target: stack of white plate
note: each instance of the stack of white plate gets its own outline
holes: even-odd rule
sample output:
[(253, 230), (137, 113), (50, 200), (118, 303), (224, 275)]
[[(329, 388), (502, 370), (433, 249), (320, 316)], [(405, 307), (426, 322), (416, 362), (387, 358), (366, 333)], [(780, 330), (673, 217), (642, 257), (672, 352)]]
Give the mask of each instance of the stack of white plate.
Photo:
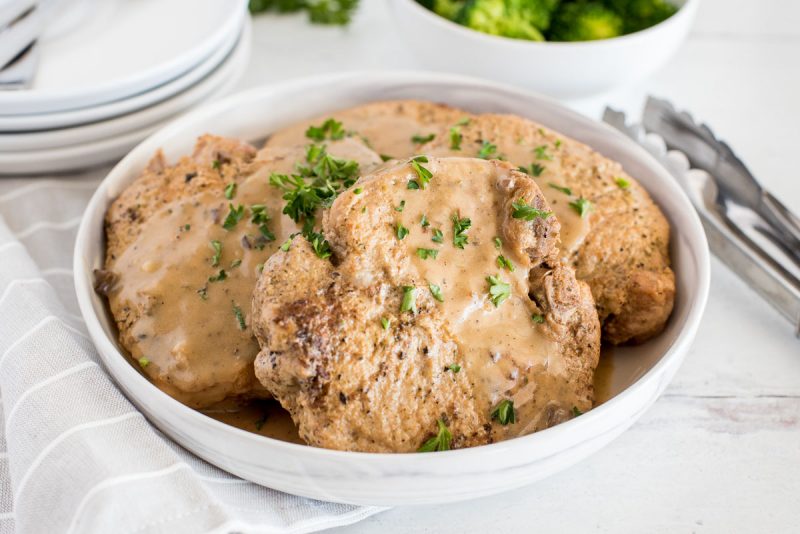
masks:
[(45, 32), (37, 43), (39, 58), (34, 79), (29, 89), (0, 91), (0, 174), (30, 174), (76, 170), (118, 159), (150, 133), (191, 107), (227, 93), (244, 72), (249, 59), (250, 27), (246, 0), (69, 0), (49, 7), (61, 9), (57, 16), (50, 16)]

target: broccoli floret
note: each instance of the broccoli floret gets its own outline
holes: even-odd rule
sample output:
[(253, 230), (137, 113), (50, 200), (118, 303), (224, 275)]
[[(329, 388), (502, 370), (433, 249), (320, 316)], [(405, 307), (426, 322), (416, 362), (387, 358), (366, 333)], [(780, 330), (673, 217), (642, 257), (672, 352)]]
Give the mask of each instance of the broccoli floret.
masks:
[(558, 0), (468, 0), (456, 17), (456, 21), (465, 26), (485, 33), (513, 38), (540, 41), (545, 40), (541, 30), (549, 26), (550, 16)]
[(453, 20), (455, 19), (460, 9), (464, 6), (465, 0), (426, 0), (433, 6), (429, 8), (437, 14), (448, 19)]
[(665, 0), (606, 0), (607, 5), (623, 18), (624, 33), (630, 33), (642, 30), (655, 25), (665, 20), (673, 15), (677, 12), (678, 8)]
[(613, 11), (598, 2), (587, 2), (563, 3), (555, 13), (548, 39), (554, 41), (586, 41), (611, 38), (622, 35), (624, 27), (623, 19)]

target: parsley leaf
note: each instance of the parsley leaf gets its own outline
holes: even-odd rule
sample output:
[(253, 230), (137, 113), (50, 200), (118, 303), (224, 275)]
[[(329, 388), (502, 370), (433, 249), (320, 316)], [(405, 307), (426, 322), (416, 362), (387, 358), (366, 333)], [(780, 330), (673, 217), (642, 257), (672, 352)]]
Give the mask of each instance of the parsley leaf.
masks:
[(233, 311), (240, 330), (246, 330), (246, 325), (244, 315), (241, 309), (238, 305), (234, 304), (233, 307)]
[(532, 313), (531, 318), (533, 322), (539, 324), (543, 324), (545, 319), (545, 318), (543, 314), (533, 314)]
[(502, 248), (502, 241), (499, 237), (495, 236), (493, 240), (494, 242), (495, 248), (499, 250)]
[(416, 255), (420, 258), (424, 260), (431, 258), (436, 259), (439, 251), (435, 249), (417, 248), (416, 251)]
[(449, 129), (450, 145), (450, 150), (461, 150), (461, 145), (463, 138), (463, 136), (458, 126), (454, 126)]
[(452, 363), (446, 367), (446, 369), (452, 371), (454, 374), (459, 372), (461, 370), (461, 366), (460, 365), (456, 363)]
[(235, 195), (237, 187), (237, 185), (234, 181), (226, 186), (224, 191), (224, 195), (226, 199), (231, 200)]
[(407, 184), (407, 189), (412, 190), (418, 190), (421, 188), (420, 187), (419, 183), (415, 180), (410, 180)]
[(138, 359), (138, 361), (139, 365), (143, 368), (147, 367), (150, 363), (149, 359), (145, 357), (142, 357)]
[(616, 177), (614, 178), (616, 185), (622, 189), (628, 189), (631, 185), (630, 181), (623, 177)]
[(403, 223), (397, 223), (395, 229), (396, 236), (398, 240), (403, 240), (409, 233), (409, 229), (406, 227), (401, 224)]
[(418, 452), (428, 452), (445, 451), (450, 450), (452, 435), (448, 428), (442, 420), (438, 418), (437, 422), (438, 428), (437, 435), (426, 441), (418, 450)]
[(400, 204), (396, 207), (393, 209), (398, 212), (403, 212), (406, 202), (405, 200), (401, 200)]
[(516, 415), (514, 407), (513, 400), (505, 399), (498, 404), (491, 413), (491, 419), (496, 420), (503, 425), (516, 422)]
[(411, 166), (416, 173), (419, 179), (418, 181), (411, 180), (407, 188), (412, 189), (411, 182), (417, 183), (420, 189), (425, 189), (425, 187), (430, 181), (433, 175), (432, 175), (431, 171), (419, 164), (429, 162), (426, 156), (417, 156), (411, 160)]
[(547, 145), (541, 145), (534, 148), (534, 151), (536, 155), (536, 159), (543, 160), (552, 160), (552, 156), (547, 153)]
[(483, 140), (481, 147), (477, 155), (478, 158), (485, 159), (489, 159), (495, 156), (497, 151), (497, 146), (493, 144), (486, 140)]
[(439, 243), (443, 243), (443, 232), (439, 229), (433, 229), (432, 231), (432, 235), (431, 240), (434, 242)]
[(498, 275), (497, 277), (493, 276), (487, 276), (486, 279), (489, 284), (489, 294), (491, 302), (497, 307), (511, 295), (511, 288), (510, 284), (503, 281)]
[(385, 317), (381, 317), (380, 321), (383, 330), (388, 330), (388, 329), (390, 325), (390, 319), (389, 319)]
[(570, 203), (569, 202), (569, 206), (573, 208), (583, 219), (586, 215), (592, 208), (591, 202), (582, 197), (581, 197)]
[(526, 203), (521, 197), (518, 201), (512, 203), (513, 212), (512, 213), (512, 217), (518, 219), (523, 219), (530, 222), (536, 218), (546, 218), (553, 214), (551, 212), (538, 209)]
[(572, 192), (570, 188), (561, 186), (549, 181), (548, 186), (567, 195), (572, 195)]
[(284, 252), (288, 252), (292, 243), (293, 236), (290, 236), (281, 244), (279, 248)]
[(220, 262), (222, 249), (222, 243), (217, 240), (212, 240), (210, 243), (211, 248), (214, 250), (214, 254), (212, 257), (212, 261), (211, 266), (214, 267), (218, 266)]
[(434, 298), (435, 299), (440, 302), (444, 302), (443, 293), (442, 295), (441, 287), (435, 284), (429, 282), (429, 289), (431, 293)]
[(225, 270), (221, 269), (218, 273), (217, 275), (213, 275), (208, 278), (209, 283), (210, 282), (214, 282), (223, 281), (227, 278), (227, 274)]
[(343, 128), (342, 123), (332, 118), (328, 118), (319, 126), (310, 126), (306, 131), (305, 136), (317, 142), (322, 142), (327, 138), (333, 140), (337, 140), (341, 139), (345, 136), (345, 132)]
[(431, 141), (435, 138), (435, 134), (431, 132), (431, 134), (424, 136), (418, 135), (420, 134), (415, 135), (411, 138), (412, 142), (416, 144), (423, 144)]
[(430, 224), (425, 214), (424, 213), (421, 217), (420, 223), (423, 228), (430, 226)]
[(224, 221), (222, 226), (227, 230), (232, 230), (244, 216), (244, 206), (240, 205), (235, 207), (231, 202), (229, 205), (229, 212)]
[(583, 412), (575, 406), (573, 406), (572, 412), (574, 417), (579, 417), (577, 416), (583, 415), (584, 412)]
[(400, 309), (401, 312), (405, 312), (409, 311), (413, 313), (417, 313), (416, 302), (416, 288), (412, 286), (402, 286), (403, 296)]
[(464, 249), (464, 245), (468, 243), (468, 237), (466, 233), (471, 226), (471, 220), (468, 218), (459, 218), (458, 214), (453, 214), (451, 218), (453, 222), (453, 242), (454, 246), (460, 249)]
[(309, 230), (303, 233), (304, 235), (311, 245), (316, 255), (321, 259), (325, 259), (331, 256), (332, 253), (329, 242), (325, 239), (323, 234)]
[(507, 269), (508, 271), (513, 272), (515, 269), (512, 263), (506, 258), (502, 255), (498, 255), (496, 262), (498, 267)]

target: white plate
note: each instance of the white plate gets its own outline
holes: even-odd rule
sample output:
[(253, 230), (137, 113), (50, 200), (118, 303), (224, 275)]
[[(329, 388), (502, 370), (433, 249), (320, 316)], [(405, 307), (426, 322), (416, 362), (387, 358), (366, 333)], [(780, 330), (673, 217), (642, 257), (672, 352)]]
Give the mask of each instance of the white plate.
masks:
[[(242, 477), (282, 491), (323, 500), (363, 504), (394, 505), (428, 504), (468, 499), (512, 489), (561, 471), (607, 444), (640, 417), (666, 387), (685, 356), (700, 322), (709, 289), (709, 254), (702, 226), (688, 199), (664, 168), (641, 147), (607, 126), (577, 114), (545, 98), (476, 79), (425, 73), (366, 73), (362, 72), (294, 81), (252, 90), (198, 110), (167, 126), (138, 146), (110, 172), (90, 201), (79, 230), (74, 257), (75, 284), (82, 315), (107, 369), (127, 395), (158, 428), (182, 445), (213, 464)], [(191, 152), (196, 137), (207, 132), (253, 140), (297, 121), (369, 101), (397, 98), (418, 98), (445, 102), (477, 112), (511, 112), (526, 116), (588, 144), (619, 162), (648, 189), (672, 223), (672, 257), (678, 285), (674, 312), (663, 334), (641, 346), (615, 348), (610, 385), (614, 397), (582, 416), (535, 434), (480, 447), (429, 454), (377, 454), (334, 451), (277, 441), (225, 425), (187, 407), (163, 393), (132, 367), (117, 343), (113, 322), (103, 301), (92, 289), (92, 270), (103, 265), (104, 248), (103, 221), (108, 204), (135, 179), (155, 151), (161, 147), (170, 161)]]
[(227, 60), (215, 71), (199, 84), (165, 105), (174, 108), (173, 113), (147, 125), (113, 136), (102, 137), (95, 141), (61, 148), (6, 153), (0, 152), (0, 175), (24, 175), (48, 173), (59, 173), (86, 168), (119, 159), (144, 138), (170, 121), (183, 110), (199, 101), (215, 99), (229, 92), (235, 85), (244, 73), (249, 61), (251, 34), (250, 24), (248, 22), (236, 47)]
[(63, 128), (87, 124), (137, 111), (166, 100), (196, 84), (222, 63), (231, 52), (239, 37), (239, 33), (228, 35), (224, 43), (198, 65), (183, 75), (153, 89), (124, 99), (87, 108), (39, 114), (12, 116), (0, 115), (0, 132), (30, 132), (48, 129)]
[(41, 40), (40, 59), (32, 88), (24, 91), (0, 92), (0, 115), (16, 115), (42, 113), (87, 107), (124, 98), (148, 90), (184, 74), (207, 58), (232, 34), (236, 34), (246, 14), (247, 0), (75, 0), (63, 6), (66, 16), (82, 10), (85, 15), (68, 31), (58, 32)]
[[(223, 83), (236, 63), (232, 57), (240, 50), (231, 51), (237, 36), (233, 36), (233, 41), (228, 48), (229, 56), (225, 57), (217, 69), (196, 84), (185, 91), (152, 106), (136, 112), (102, 121), (75, 127), (47, 130), (41, 132), (0, 134), (0, 157), (5, 153), (14, 152), (37, 151), (86, 144), (107, 139), (113, 136), (123, 135), (156, 123), (187, 109), (203, 99)], [(239, 40), (247, 41), (250, 39), (250, 22), (248, 21)], [(247, 48), (246, 43), (241, 43), (240, 49)]]

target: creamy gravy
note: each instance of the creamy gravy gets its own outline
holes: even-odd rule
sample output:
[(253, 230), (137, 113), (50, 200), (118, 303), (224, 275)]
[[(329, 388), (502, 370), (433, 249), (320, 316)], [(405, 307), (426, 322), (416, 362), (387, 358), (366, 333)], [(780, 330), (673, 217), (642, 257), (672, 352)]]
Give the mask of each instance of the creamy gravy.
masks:
[(301, 444), (305, 443), (300, 437), (297, 429), (289, 413), (281, 407), (277, 401), (269, 400), (254, 400), (246, 403), (223, 402), (203, 410), (202, 413), (223, 423), (260, 435), (284, 441)]
[[(200, 408), (230, 396), (265, 393), (254, 377), (253, 362), (259, 350), (250, 325), (252, 293), (262, 265), (299, 226), (281, 212), (285, 203), (279, 191), (268, 184), (271, 172), (291, 173), (306, 156), (306, 147), (276, 148), (259, 152), (252, 174), (239, 181), (233, 198), (228, 201), (220, 191), (201, 193), (192, 197), (178, 197), (151, 218), (135, 241), (117, 259), (111, 268), (120, 275), (120, 282), (108, 298), (116, 317), (125, 307), (146, 310), (133, 325), (129, 334), (136, 341), (128, 346), (134, 360), (146, 361), (143, 370), (158, 386), (186, 404)], [(366, 170), (381, 160), (358, 140), (347, 139), (329, 144), (330, 154), (359, 161)], [(252, 205), (263, 205), (270, 219), (266, 224), (275, 240), (267, 241), (252, 220)], [(232, 229), (226, 230), (222, 225), (230, 211), (229, 204), (244, 207), (243, 217)], [(218, 241), (222, 246), (217, 265), (213, 265), (215, 256), (211, 241)]]
[[(565, 374), (565, 365), (558, 347), (544, 332), (544, 326), (533, 322), (531, 316), (539, 310), (528, 296), (530, 260), (526, 257), (515, 257), (510, 248), (496, 246), (494, 238), (502, 235), (498, 214), (504, 197), (498, 187), (510, 174), (490, 164), (475, 166), (472, 160), (458, 158), (447, 163), (447, 172), (442, 172), (434, 160), (425, 166), (435, 175), (425, 190), (408, 190), (406, 183), (417, 176), (407, 165), (408, 172), (397, 172), (393, 188), (395, 206), (405, 201), (404, 211), (396, 214), (396, 221), (411, 230), (403, 241), (421, 284), (432, 283), (441, 287), (444, 303), (439, 303), (459, 348), (478, 397), (488, 411), (502, 400), (512, 396), (519, 411), (533, 398), (531, 387), (546, 388), (545, 384), (527, 386), (533, 372), (545, 371), (552, 376)], [(485, 278), (496, 275), (511, 286), (511, 296), (496, 307), (489, 298), (489, 284)], [(468, 241), (463, 250), (453, 246), (453, 214), (472, 220), (467, 233)], [(415, 252), (419, 248), (438, 250), (437, 258), (421, 259)], [(497, 258), (501, 253), (515, 266), (513, 272), (498, 267)], [(443, 244), (431, 240), (437, 228), (443, 235)], [(423, 213), (431, 225), (424, 229), (421, 224)], [(551, 390), (555, 398), (564, 398), (556, 391)], [(417, 291), (429, 291), (426, 284)]]

